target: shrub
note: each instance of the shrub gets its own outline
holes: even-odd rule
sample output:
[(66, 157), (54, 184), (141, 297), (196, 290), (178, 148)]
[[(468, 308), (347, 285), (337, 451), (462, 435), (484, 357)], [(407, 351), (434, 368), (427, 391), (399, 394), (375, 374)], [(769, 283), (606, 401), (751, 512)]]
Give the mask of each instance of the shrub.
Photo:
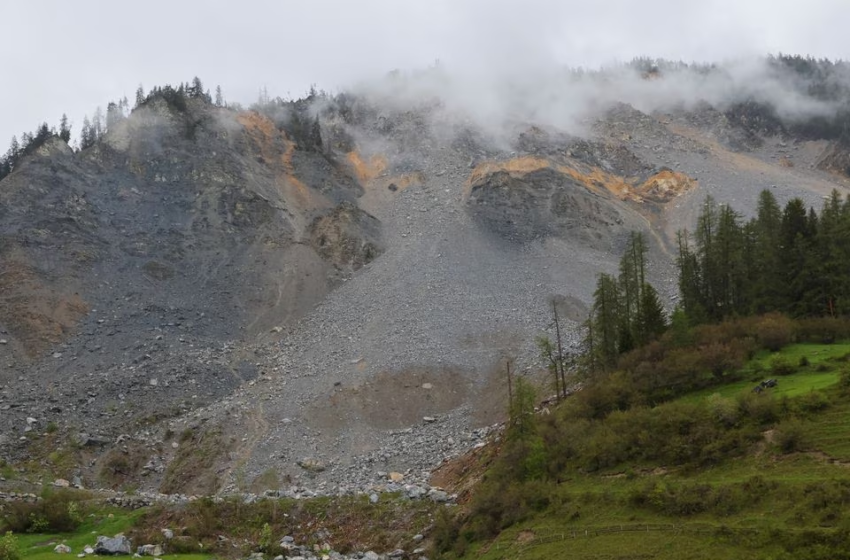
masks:
[(841, 370), (839, 375), (839, 379), (838, 386), (840, 390), (844, 395), (850, 393), (850, 367), (844, 366)]
[(806, 432), (801, 422), (795, 419), (787, 419), (777, 426), (775, 433), (774, 440), (780, 450), (784, 453), (790, 453), (800, 451), (805, 447), (805, 442)]
[(840, 339), (844, 339), (850, 337), (850, 321), (843, 318), (823, 317), (819, 318), (800, 319), (797, 323), (797, 328), (798, 338), (801, 340), (825, 344), (830, 344)]
[(6, 532), (5, 536), (0, 537), (0, 560), (20, 560), (21, 556), (16, 537), (10, 532)]
[(796, 371), (796, 367), (786, 358), (782, 356), (776, 356), (771, 360), (770, 369), (772, 375), (779, 376), (783, 376), (792, 374)]
[(829, 407), (830, 401), (822, 391), (815, 391), (813, 390), (799, 399), (799, 409), (805, 412), (818, 412), (824, 410)]
[(763, 347), (771, 351), (777, 351), (791, 343), (794, 335), (794, 324), (792, 320), (780, 314), (769, 314), (759, 319), (755, 327), (758, 343)]
[(80, 526), (85, 517), (84, 510), (79, 501), (81, 497), (79, 493), (67, 490), (45, 492), (40, 500), (34, 503), (14, 502), (7, 504), (2, 521), (4, 529), (19, 533), (73, 532)]

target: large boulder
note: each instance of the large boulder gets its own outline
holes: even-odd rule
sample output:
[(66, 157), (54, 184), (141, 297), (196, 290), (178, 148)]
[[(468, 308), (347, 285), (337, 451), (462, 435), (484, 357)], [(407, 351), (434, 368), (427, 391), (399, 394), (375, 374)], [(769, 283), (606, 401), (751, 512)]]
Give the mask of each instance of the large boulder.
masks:
[(120, 555), (131, 555), (131, 542), (124, 535), (120, 534), (113, 537), (99, 536), (96, 544), (94, 548), (94, 553), (98, 555), (107, 555), (111, 556)]

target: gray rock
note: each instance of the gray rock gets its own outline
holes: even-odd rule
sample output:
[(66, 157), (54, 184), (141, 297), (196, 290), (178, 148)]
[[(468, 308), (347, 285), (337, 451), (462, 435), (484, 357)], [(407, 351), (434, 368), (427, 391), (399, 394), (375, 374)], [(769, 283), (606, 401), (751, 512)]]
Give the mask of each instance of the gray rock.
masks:
[(67, 545), (63, 543), (58, 545), (54, 548), (54, 552), (58, 554), (67, 554), (72, 552), (72, 549)]
[(107, 555), (111, 556), (116, 555), (131, 555), (131, 542), (123, 535), (119, 534), (114, 537), (99, 536), (93, 551), (96, 555)]
[(309, 472), (316, 473), (321, 472), (326, 470), (327, 466), (322, 462), (317, 459), (313, 458), (305, 458), (297, 463), (301, 468)]
[(137, 553), (140, 556), (151, 556), (158, 557), (163, 555), (163, 548), (159, 545), (147, 544), (139, 547), (138, 546)]
[(449, 496), (445, 491), (439, 490), (433, 487), (428, 493), (428, 497), (433, 501), (437, 503), (444, 503), (449, 501)]

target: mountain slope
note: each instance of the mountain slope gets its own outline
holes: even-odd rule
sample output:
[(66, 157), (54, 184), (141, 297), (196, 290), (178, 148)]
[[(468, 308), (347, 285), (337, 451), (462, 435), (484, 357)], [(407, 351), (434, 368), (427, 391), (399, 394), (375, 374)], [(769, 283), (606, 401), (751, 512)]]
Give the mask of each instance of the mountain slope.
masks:
[[(505, 358), (532, 376), (540, 370), (533, 338), (550, 330), (550, 299), (555, 296), (566, 323), (568, 343), (575, 343), (599, 272), (613, 272), (628, 231), (640, 228), (651, 235), (649, 276), (668, 299), (677, 292), (671, 272), (676, 229), (690, 226), (706, 193), (745, 210), (761, 188), (774, 188), (780, 201), (799, 195), (812, 205), (846, 178), (817, 169), (841, 144), (748, 131), (760, 142), (739, 144), (740, 127), (717, 110), (644, 112), (619, 104), (590, 121), (582, 137), (523, 123), (496, 137), (470, 122), (447, 120), (439, 105), (399, 107), (351, 96), (307, 103), (271, 103), (255, 112), (220, 108), (192, 99), (184, 110), (154, 97), (113, 127), (96, 146), (76, 154), (54, 139), (0, 183), (0, 299), (2, 415), (4, 457), (23, 457), (32, 451), (19, 437), (36, 434), (53, 421), (70, 440), (97, 445), (94, 464), (80, 462), (75, 472), (95, 484), (113, 448), (137, 456), (137, 465), (110, 483), (172, 488), (176, 479), (184, 492), (229, 488), (269, 472), (312, 487), (359, 487), (384, 480), (382, 473), (395, 470), (422, 481), (433, 466), (477, 443), (502, 415)], [(192, 463), (193, 452), (210, 454), (206, 464)], [(322, 464), (325, 470), (305, 469), (298, 464)]]

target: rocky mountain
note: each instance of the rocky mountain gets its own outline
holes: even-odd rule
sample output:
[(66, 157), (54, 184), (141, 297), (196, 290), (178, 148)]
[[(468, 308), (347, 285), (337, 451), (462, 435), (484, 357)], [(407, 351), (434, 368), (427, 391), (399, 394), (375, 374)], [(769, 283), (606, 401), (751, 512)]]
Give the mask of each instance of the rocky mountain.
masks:
[[(579, 136), (542, 124), (518, 123), (497, 137), (470, 120), (447, 119), (441, 104), (387, 105), (365, 94), (270, 102), (250, 110), (215, 106), (202, 99), (174, 100), (155, 94), (110, 128), (93, 147), (74, 152), (60, 138), (51, 138), (0, 183), (0, 456), (8, 463), (57, 472), (91, 486), (137, 487), (185, 493), (298, 485), (333, 493), (381, 483), (393, 470), (412, 482), (424, 482), (438, 463), (479, 443), (503, 414), (505, 359), (524, 374), (540, 372), (534, 339), (551, 331), (552, 300), (567, 323), (569, 344), (576, 345), (599, 272), (613, 272), (630, 230), (646, 231), (651, 242), (651, 278), (672, 306), (677, 291), (672, 271), (676, 231), (690, 226), (706, 194), (749, 211), (758, 191), (770, 187), (781, 201), (797, 196), (814, 205), (834, 188), (848, 188), (846, 141), (765, 125), (753, 108), (681, 107), (643, 111), (618, 103), (587, 116)], [(70, 460), (50, 459), (59, 450)]]

